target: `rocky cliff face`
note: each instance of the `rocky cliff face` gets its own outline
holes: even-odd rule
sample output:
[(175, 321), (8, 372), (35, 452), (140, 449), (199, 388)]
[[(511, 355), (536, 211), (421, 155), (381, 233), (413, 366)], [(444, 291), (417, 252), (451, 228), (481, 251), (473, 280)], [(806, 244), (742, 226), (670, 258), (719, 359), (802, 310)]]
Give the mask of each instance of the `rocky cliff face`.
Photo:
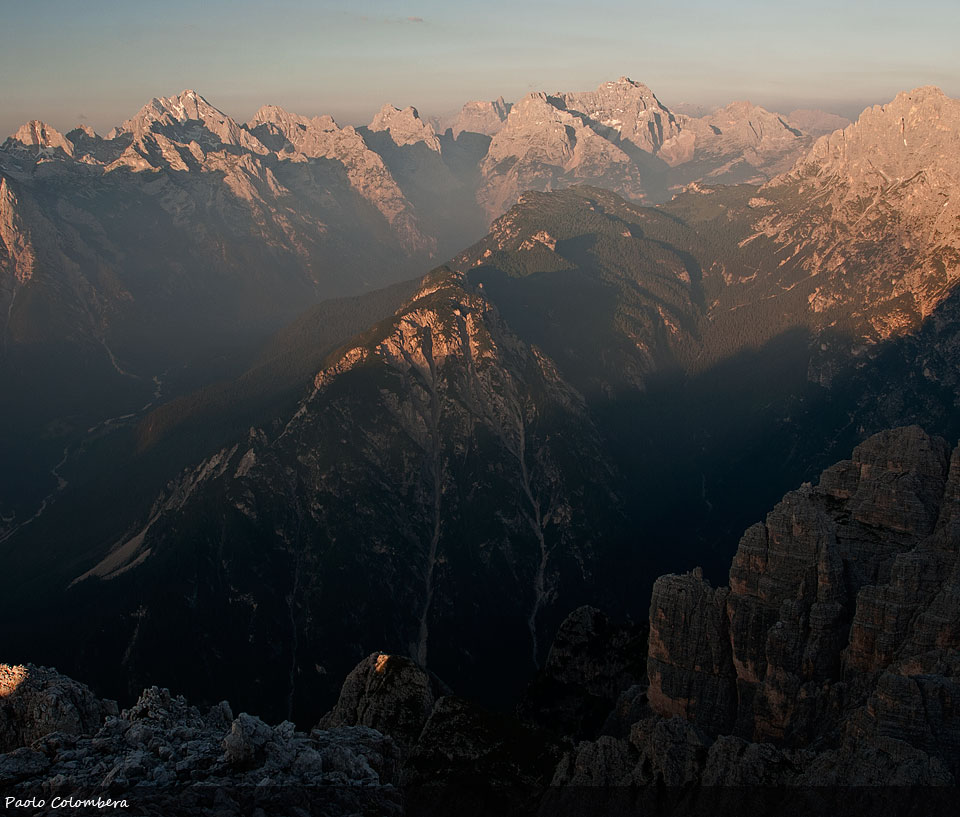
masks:
[[(77, 689), (105, 711), (84, 725), (46, 719), (24, 705), (15, 689), (6, 689), (0, 705), (21, 737), (0, 747), (0, 794), (26, 799), (42, 791), (48, 807), (52, 797), (126, 800), (137, 808), (166, 814), (289, 813), (316, 815), (388, 815), (463, 812), (486, 814), (533, 803), (558, 760), (558, 744), (540, 731), (446, 693), (427, 702), (415, 693), (435, 682), (406, 659), (377, 653), (357, 667), (345, 683), (340, 705), (309, 732), (298, 731), (290, 721), (271, 726), (247, 712), (235, 717), (225, 700), (203, 712), (164, 688), (145, 688), (133, 706), (119, 712), (114, 701), (97, 702), (87, 688), (49, 669), (0, 665), (2, 677), (42, 675), (53, 696)], [(382, 731), (362, 724), (377, 712)], [(360, 673), (368, 678), (363, 689), (354, 683)], [(396, 742), (386, 732), (407, 737)], [(63, 813), (54, 806), (42, 813)]]
[[(482, 638), (492, 614), (505, 636), (497, 658), (531, 673), (546, 657), (544, 638), (568, 608), (608, 589), (626, 608), (639, 594), (605, 571), (606, 553), (620, 553), (650, 580), (665, 567), (649, 565), (671, 548), (644, 548), (643, 540), (672, 541), (687, 560), (711, 536), (723, 518), (733, 537), (797, 478), (823, 466), (826, 450), (879, 426), (936, 410), (948, 429), (953, 397), (931, 376), (950, 372), (952, 318), (943, 314), (945, 335), (911, 337), (902, 365), (919, 375), (890, 385), (881, 353), (848, 358), (835, 394), (809, 378), (810, 362), (829, 339), (826, 335), (788, 336), (788, 345), (749, 350), (752, 330), (764, 331), (758, 347), (808, 314), (815, 330), (818, 313), (765, 311), (788, 295), (790, 269), (742, 244), (756, 188), (689, 194), (668, 208), (642, 209), (605, 191), (582, 189), (530, 195), (494, 224), (489, 236), (422, 281), (420, 292), (391, 318), (348, 343), (317, 372), (296, 410), (233, 441), (181, 474), (123, 536), (106, 542), (65, 578), (72, 604), (120, 608), (106, 638), (94, 628), (80, 638), (108, 644), (115, 661), (127, 654), (135, 679), (160, 678), (200, 696), (213, 695), (214, 680), (195, 690), (189, 668), (162, 661), (182, 639), (210, 639), (225, 645), (210, 674), (230, 684), (231, 668), (264, 648), (277, 659), (258, 668), (257, 685), (223, 691), (245, 705), (270, 691), (279, 716), (333, 697), (333, 681), (373, 649), (405, 654), (473, 694), (467, 675), (492, 665), (492, 647)], [(700, 595), (719, 633), (727, 600), (713, 591)], [(726, 701), (738, 687), (730, 675), (715, 693)], [(198, 604), (209, 631), (199, 635), (192, 623)], [(701, 369), (710, 358), (734, 358), (714, 371)], [(692, 203), (708, 209), (709, 218), (686, 215)], [(838, 601), (830, 596), (817, 611), (831, 616)], [(641, 497), (627, 518), (623, 496)], [(720, 497), (738, 512), (721, 518)], [(864, 397), (880, 390), (888, 409)], [(189, 571), (180, 554), (193, 547)]]
[[(412, 272), (429, 254), (451, 252), (481, 234), (484, 222), (506, 211), (525, 189), (548, 190), (583, 182), (600, 185), (633, 199), (658, 202), (679, 185), (694, 180), (764, 180), (805, 148), (806, 139), (771, 113), (737, 104), (701, 120), (672, 114), (645, 85), (622, 77), (591, 92), (531, 95), (513, 107), (502, 101), (472, 104), (446, 145), (412, 108), (383, 107), (367, 129), (340, 128), (328, 116), (309, 119), (266, 105), (246, 126), (237, 123), (193, 90), (154, 100), (104, 138), (80, 127), (65, 137), (43, 123), (30, 122), (5, 142), (0, 154), (0, 183), (16, 187), (21, 210), (36, 209), (37, 219), (6, 228), (8, 247), (43, 239), (45, 284), (19, 302), (60, 315), (92, 315), (102, 329), (82, 332), (95, 345), (106, 343), (121, 369), (151, 378), (167, 361), (146, 361), (137, 330), (151, 320), (150, 337), (168, 330), (153, 317), (204, 300), (203, 314), (223, 328), (247, 325), (241, 314), (255, 299), (258, 313), (284, 314), (307, 298), (351, 292), (385, 281), (373, 272), (397, 265)], [(30, 312), (20, 311), (22, 321), (39, 324)]]
[(149, 151), (151, 142), (157, 143), (156, 137), (161, 136), (172, 142), (187, 144), (194, 140), (202, 147), (218, 148), (221, 144), (260, 154), (267, 154), (267, 150), (259, 141), (232, 119), (212, 105), (195, 91), (189, 89), (174, 97), (154, 98), (132, 118), (110, 132), (107, 138), (112, 139), (128, 136), (131, 140), (128, 157), (143, 150)]
[(522, 721), (536, 725), (552, 734), (579, 740), (593, 737), (603, 728), (614, 728), (618, 720), (629, 719), (630, 704), (645, 675), (642, 657), (645, 638), (641, 628), (617, 624), (596, 607), (583, 606), (570, 613), (560, 625), (543, 667), (525, 691), (517, 707), (517, 714)]
[[(710, 128), (671, 114), (645, 85), (623, 78), (589, 93), (535, 94), (514, 106), (500, 100), (466, 109), (455, 133), (439, 137), (413, 108), (383, 107), (368, 128), (341, 128), (329, 117), (306, 118), (266, 105), (246, 126), (235, 121), (192, 90), (154, 100), (104, 138), (83, 127), (64, 136), (42, 122), (27, 123), (0, 148), (0, 185), (5, 199), (0, 264), (0, 314), (6, 314), (5, 365), (12, 371), (30, 371), (64, 362), (61, 390), (82, 401), (79, 384), (68, 382), (70, 371), (128, 398), (104, 412), (87, 405), (91, 420), (127, 413), (150, 393), (134, 381), (150, 381), (195, 349), (267, 331), (302, 304), (325, 296), (353, 293), (421, 270), (427, 257), (450, 253), (475, 239), (527, 189), (547, 190), (582, 182), (603, 185), (635, 200), (660, 201), (677, 182), (669, 165), (686, 167), (684, 179), (729, 177), (723, 167), (748, 167), (757, 179), (769, 174), (754, 159), (764, 154), (768, 133), (757, 143), (728, 135), (749, 131), (750, 118), (724, 125), (723, 150), (692, 152), (664, 147), (702, 130), (698, 144), (718, 141)], [(13, 383), (10, 390), (28, 392), (34, 383)], [(25, 281), (27, 266), (40, 271)]]
[(616, 141), (625, 142), (647, 153), (654, 154), (661, 150), (664, 144), (679, 135), (681, 129), (677, 117), (660, 102), (649, 87), (622, 76), (616, 82), (606, 82), (591, 92), (565, 93), (560, 96), (566, 108), (577, 111), (588, 117), (590, 124), (601, 132), (616, 136)]
[[(731, 567), (729, 587), (713, 589), (698, 571), (659, 578), (651, 605), (647, 665), (650, 684), (625, 688), (600, 734), (568, 748), (557, 767), (540, 813), (575, 813), (578, 804), (603, 810), (698, 809), (691, 787), (708, 786), (711, 811), (740, 811), (753, 797), (766, 813), (793, 813), (814, 786), (833, 810), (842, 810), (853, 786), (875, 786), (870, 812), (895, 814), (911, 804), (947, 813), (960, 763), (955, 706), (958, 608), (954, 601), (958, 546), (955, 487), (958, 452), (913, 426), (880, 433), (859, 446), (851, 459), (826, 469), (817, 485), (788, 494), (763, 522), (747, 531)], [(590, 637), (596, 670), (618, 654), (615, 637), (596, 631)], [(896, 787), (913, 786), (908, 795)]]
[(3, 315), (2, 334), (4, 350), (11, 341), (10, 322), (17, 294), (32, 277), (36, 268), (37, 254), (30, 235), (24, 227), (19, 198), (6, 178), (0, 178), (0, 268), (4, 273), (0, 280), (0, 284), (3, 301), (0, 305), (0, 315)]
[[(765, 521), (746, 531), (731, 567), (729, 587), (714, 590), (697, 573), (658, 579), (651, 604), (648, 668), (650, 708), (664, 719), (677, 715), (710, 735), (732, 734), (746, 740), (802, 749), (829, 735), (834, 744), (860, 743), (849, 769), (834, 769), (838, 780), (884, 746), (911, 763), (929, 754), (923, 765), (935, 777), (958, 771), (957, 714), (952, 703), (958, 679), (954, 668), (958, 646), (956, 593), (958, 543), (956, 499), (960, 450), (951, 455), (944, 441), (911, 427), (878, 434), (856, 448), (851, 459), (825, 470), (817, 487), (806, 486), (786, 496)], [(822, 758), (809, 767), (815, 775), (830, 765)]]
[(697, 180), (709, 182), (716, 180), (725, 184), (740, 183), (762, 183), (777, 174), (789, 170), (795, 162), (812, 144), (812, 138), (779, 115), (744, 101), (739, 101), (699, 118), (681, 118), (679, 131), (660, 147), (659, 155), (675, 168), (671, 178), (674, 185)]
[(438, 679), (429, 675), (409, 657), (378, 653), (373, 653), (357, 665), (345, 678), (336, 706), (318, 722), (322, 728), (359, 725), (371, 727), (392, 736), (406, 752), (416, 744), (437, 701), (447, 690)]
[[(192, 90), (175, 97), (156, 99), (104, 139), (82, 128), (71, 132), (72, 142), (42, 123), (28, 123), (0, 148), (0, 178), (8, 211), (15, 197), (19, 218), (4, 216), (5, 267), (21, 269), (24, 246), (42, 239), (41, 275), (32, 278), (16, 311), (26, 325), (43, 309), (54, 320), (77, 324), (77, 317), (94, 313), (107, 340), (137, 375), (144, 376), (144, 341), (135, 328), (150, 322), (150, 338), (174, 331), (150, 315), (173, 312), (181, 322), (199, 307), (210, 324), (251, 329), (251, 312), (275, 323), (308, 299), (356, 292), (377, 282), (368, 272), (398, 258), (412, 271), (437, 248), (437, 236), (424, 234), (413, 208), (381, 160), (353, 128), (341, 129), (328, 117), (310, 120), (265, 107), (248, 127), (237, 123)], [(63, 342), (33, 327), (45, 343)], [(93, 330), (72, 326), (73, 333), (89, 338)], [(22, 270), (13, 274), (24, 284)]]
[(47, 668), (31, 666), (12, 666), (4, 664), (0, 666), (0, 752), (6, 753), (30, 744), (49, 733), (57, 732), (67, 735), (77, 735), (96, 730), (108, 714), (117, 714), (116, 705), (96, 698), (88, 688)]
[(478, 165), (489, 140), (477, 134), (470, 134), (459, 140), (445, 133), (441, 140), (430, 123), (423, 120), (415, 108), (398, 109), (386, 104), (373, 119), (368, 127), (359, 129), (366, 145), (380, 156), (417, 212), (424, 231), (438, 238), (447, 248), (474, 240), (486, 227), (488, 219), (477, 204)]
[(421, 119), (417, 110), (411, 106), (401, 110), (386, 104), (373, 119), (367, 130), (374, 132), (387, 132), (396, 146), (400, 147), (422, 143), (429, 149), (441, 153), (440, 143), (431, 125)]
[(74, 145), (53, 127), (35, 119), (23, 125), (4, 142), (3, 149), (13, 151), (22, 151), (37, 157), (74, 157)]
[(525, 190), (546, 190), (586, 181), (608, 188), (625, 195), (642, 198), (643, 185), (640, 174), (625, 152), (590, 128), (578, 112), (568, 110), (562, 98), (534, 92), (514, 105), (503, 126), (493, 138), (481, 168), (483, 186), (478, 195), (490, 215), (501, 213), (516, 201), (519, 193)]
[(939, 89), (927, 87), (899, 94), (891, 103), (866, 110), (854, 125), (820, 138), (810, 151), (789, 173), (778, 177), (760, 189), (756, 206), (756, 235), (768, 237), (779, 247), (806, 258), (802, 267), (812, 284), (808, 299), (811, 309), (836, 322), (836, 293), (848, 289), (843, 283), (855, 269), (859, 277), (857, 289), (863, 300), (853, 312), (844, 306), (847, 322), (860, 321), (877, 338), (886, 338), (917, 326), (940, 304), (955, 284), (960, 263), (960, 234), (957, 230), (958, 206), (952, 193), (960, 173), (956, 159), (960, 128), (960, 102), (946, 97)]
[[(383, 167), (355, 135), (315, 124), (311, 139), (298, 135), (294, 142), (306, 151), (290, 150), (281, 160), (248, 129), (233, 121), (191, 90), (178, 96), (155, 100), (104, 139), (79, 129), (72, 132), (76, 144), (35, 122), (5, 141), (0, 161), (7, 184), (16, 182), (59, 227), (45, 251), (65, 253), (98, 292), (106, 289), (89, 257), (99, 254), (129, 288), (136, 263), (143, 263), (122, 227), (153, 235), (159, 230), (136, 222), (159, 214), (167, 243), (175, 235), (195, 246), (198, 256), (217, 239), (229, 248), (227, 254), (240, 254), (237, 242), (250, 239), (284, 255), (300, 268), (281, 286), (288, 290), (298, 283), (321, 290), (337, 285), (321, 265), (337, 255), (336, 242), (350, 242), (349, 219), (356, 219), (359, 207), (381, 208), (387, 230), (370, 221), (362, 229), (388, 244), (392, 227), (407, 254), (426, 249), (427, 240), (416, 231), (416, 221)], [(237, 277), (240, 264), (257, 263), (255, 254), (221, 263)], [(209, 277), (188, 266), (194, 285), (210, 287)], [(176, 277), (168, 270), (163, 285), (176, 292)], [(334, 243), (326, 233), (340, 222), (343, 229)], [(363, 180), (364, 176), (385, 177), (382, 185)], [(340, 252), (338, 263), (346, 262), (349, 253)], [(346, 189), (338, 177), (347, 175)], [(165, 257), (168, 267), (177, 259)]]
[(465, 131), (489, 136), (493, 136), (500, 130), (513, 104), (505, 102), (502, 96), (494, 101), (475, 101), (466, 103), (456, 117), (450, 127), (455, 138)]
[[(5, 429), (0, 442), (21, 478), (17, 485), (3, 486), (2, 535), (30, 520), (60, 483), (49, 473), (69, 450), (78, 446), (107, 419), (132, 416), (161, 397), (176, 393), (171, 370), (194, 381), (212, 378), (226, 347), (234, 366), (261, 340), (308, 305), (326, 297), (356, 293), (420, 273), (438, 246), (439, 226), (432, 220), (427, 226), (384, 163), (354, 128), (338, 128), (330, 118), (312, 120), (265, 108), (250, 126), (240, 125), (191, 90), (177, 96), (154, 100), (106, 138), (78, 127), (66, 138), (42, 123), (28, 123), (0, 147), (0, 411)], [(446, 232), (447, 252), (462, 245), (461, 236)]]
[(276, 146), (276, 150), (292, 160), (328, 159), (343, 164), (351, 187), (381, 212), (391, 226), (411, 250), (436, 249), (436, 240), (422, 234), (413, 208), (378, 154), (368, 148), (359, 133), (352, 127), (340, 128), (330, 116), (308, 118), (290, 113), (276, 106), (263, 106), (248, 124), (252, 132)]
[(615, 82), (606, 82), (593, 92), (532, 94), (515, 104), (503, 124), (490, 131), (494, 136), (481, 168), (483, 182), (478, 196), (491, 215), (504, 210), (524, 189), (548, 190), (583, 182), (610, 189), (628, 198), (657, 204), (690, 182), (761, 183), (786, 170), (811, 146), (812, 138), (779, 115), (741, 101), (699, 118), (673, 113), (661, 103), (647, 86), (624, 77)]
[(463, 813), (494, 814), (535, 805), (559, 758), (562, 737), (502, 713), (489, 712), (471, 701), (437, 688), (437, 681), (406, 658), (375, 653), (362, 662), (349, 674), (336, 707), (322, 719), (319, 728), (362, 724), (374, 718), (384, 733), (395, 737), (401, 747), (401, 785), (407, 812), (428, 814)]

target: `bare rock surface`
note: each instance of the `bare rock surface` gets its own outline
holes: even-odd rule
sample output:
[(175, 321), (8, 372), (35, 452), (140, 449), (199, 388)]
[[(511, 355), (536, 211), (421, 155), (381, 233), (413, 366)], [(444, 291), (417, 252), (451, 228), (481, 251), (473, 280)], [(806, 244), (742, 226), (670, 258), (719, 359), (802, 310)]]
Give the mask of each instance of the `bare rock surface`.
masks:
[[(561, 623), (540, 675), (568, 696), (605, 704), (611, 712), (601, 732), (584, 741), (582, 724), (562, 706), (554, 708), (560, 727), (552, 731), (508, 715), (491, 713), (452, 693), (409, 658), (373, 652), (348, 675), (335, 708), (307, 735), (286, 721), (274, 727), (247, 713), (235, 717), (225, 702), (204, 713), (163, 689), (148, 688), (132, 708), (121, 712), (51, 670), (3, 668), (5, 754), (0, 757), (0, 787), (67, 786), (84, 791), (185, 791), (194, 813), (208, 813), (209, 801), (189, 800), (211, 792), (237, 809), (252, 789), (273, 808), (282, 792), (325, 793), (319, 814), (418, 812), (498, 813), (523, 806), (554, 814), (689, 807), (693, 791), (731, 791), (738, 809), (748, 793), (765, 813), (791, 813), (812, 789), (830, 794), (850, 787), (912, 787), (941, 812), (937, 790), (951, 791), (960, 770), (960, 556), (960, 451), (912, 426), (875, 434), (821, 476), (820, 483), (791, 492), (759, 523), (746, 532), (731, 566), (729, 587), (713, 589), (699, 571), (659, 579), (652, 598), (646, 679), (642, 675), (643, 640), (590, 606), (576, 609)], [(895, 814), (901, 802), (887, 797), (869, 810)], [(528, 702), (557, 702), (535, 688)], [(73, 707), (37, 704), (68, 699)]]
[(952, 785), (960, 765), (960, 718), (956, 709), (960, 659), (956, 517), (957, 451), (951, 458), (945, 442), (909, 426), (877, 434), (856, 448), (851, 459), (826, 469), (818, 487), (805, 486), (786, 496), (764, 521), (746, 531), (730, 570), (730, 586), (714, 590), (698, 572), (658, 579), (651, 602), (647, 704), (628, 734), (579, 744), (559, 765), (555, 781), (566, 785), (644, 783), (724, 785)]
[(401, 110), (391, 105), (386, 105), (376, 114), (368, 129), (373, 132), (387, 132), (398, 147), (423, 143), (431, 150), (441, 153), (441, 146), (431, 124), (422, 120), (416, 108), (408, 107)]
[(380, 156), (368, 147), (356, 129), (350, 126), (340, 128), (330, 115), (309, 118), (288, 112), (280, 107), (269, 105), (260, 108), (248, 125), (252, 132), (278, 152), (280, 156), (301, 162), (313, 159), (324, 159), (342, 164), (351, 187), (381, 213), (411, 249), (434, 249), (437, 243), (423, 235), (413, 207)]
[[(502, 123), (492, 124), (502, 109), (463, 109), (462, 117), (479, 119), (477, 126), (494, 137), (481, 165), (481, 184), (477, 197), (491, 215), (504, 211), (522, 190), (550, 190), (576, 183), (589, 183), (610, 189), (629, 199), (658, 203), (691, 182), (762, 183), (787, 170), (809, 149), (814, 139), (781, 116), (747, 102), (736, 102), (699, 118), (676, 113), (665, 106), (646, 85), (623, 77), (587, 92), (532, 93), (513, 105)], [(492, 103), (470, 103), (479, 106)]]
[(30, 745), (35, 740), (51, 732), (58, 732), (68, 735), (76, 735), (96, 730), (107, 714), (116, 714), (116, 704), (99, 700), (87, 687), (51, 669), (30, 664), (18, 666), (0, 664), (0, 752), (7, 752)]
[(561, 94), (561, 98), (567, 108), (581, 112), (589, 118), (590, 124), (601, 131), (614, 132), (618, 140), (629, 143), (639, 149), (652, 154), (660, 150), (663, 144), (681, 133), (678, 118), (660, 102), (648, 86), (625, 77), (621, 77), (617, 80), (604, 83), (594, 91)]
[[(762, 813), (901, 813), (908, 807), (949, 814), (960, 761), (960, 721), (956, 709), (960, 665), (957, 510), (958, 450), (951, 455), (944, 441), (909, 426), (877, 434), (856, 448), (851, 459), (827, 469), (816, 488), (806, 485), (785, 497), (763, 522), (746, 531), (731, 569), (729, 587), (713, 589), (699, 572), (659, 578), (651, 604), (647, 696), (636, 688), (623, 694), (610, 721), (621, 728), (568, 748), (559, 762), (540, 814), (573, 814), (586, 807), (609, 813), (743, 813), (744, 807)], [(634, 717), (629, 731), (622, 728), (622, 718)]]
[(960, 102), (931, 85), (898, 94), (890, 103), (866, 109), (854, 124), (821, 137), (790, 171), (761, 186), (754, 237), (765, 236), (781, 247), (791, 242), (791, 253), (805, 258), (803, 268), (810, 283), (809, 306), (825, 318), (837, 320), (840, 303), (835, 294), (854, 271), (858, 275), (857, 294), (861, 298), (843, 303), (846, 324), (859, 318), (879, 340), (916, 327), (946, 298), (960, 273), (960, 235), (956, 228), (960, 207), (953, 192), (960, 181)]
[(473, 101), (466, 103), (457, 115), (451, 126), (452, 132), (455, 138), (465, 131), (485, 135), (492, 136), (500, 130), (513, 104), (505, 102), (502, 96), (494, 101)]
[(529, 94), (513, 106), (503, 126), (493, 138), (481, 165), (481, 186), (477, 197), (491, 216), (501, 213), (517, 201), (519, 194), (526, 190), (546, 190), (586, 181), (609, 189), (631, 198), (643, 198), (643, 184), (640, 173), (625, 151), (593, 129), (583, 114), (567, 108), (564, 99), (540, 92)]
[[(34, 709), (20, 715), (32, 728), (19, 731), (31, 743), (0, 755), (0, 790), (19, 794), (42, 791), (48, 794), (125, 798), (142, 808), (145, 804), (168, 813), (223, 813), (223, 809), (242, 811), (254, 804), (272, 811), (299, 807), (306, 814), (350, 814), (361, 808), (376, 814), (399, 813), (399, 752), (393, 740), (363, 725), (300, 733), (289, 721), (272, 727), (246, 712), (234, 718), (225, 701), (203, 713), (166, 689), (146, 688), (133, 707), (118, 713), (115, 706), (102, 722), (86, 720), (79, 729), (71, 718), (50, 719)], [(34, 684), (55, 682), (59, 688), (81, 689), (85, 700), (96, 700), (85, 687), (48, 671), (31, 672)], [(11, 668), (3, 666), (5, 676), (12, 678)]]
[(731, 710), (736, 700), (736, 678), (733, 670), (726, 607), (728, 591), (712, 589), (697, 572), (681, 576), (662, 576), (655, 584), (651, 604), (651, 625), (648, 643), (647, 671), (650, 684), (647, 695), (652, 707), (663, 716), (680, 715), (702, 723), (707, 728), (722, 732), (732, 726)]
[(371, 727), (391, 736), (402, 746), (409, 749), (417, 740), (441, 692), (441, 684), (409, 658), (376, 652), (356, 666), (345, 679), (337, 704), (319, 723), (320, 728), (360, 725)]
[(682, 117), (677, 132), (660, 147), (659, 155), (674, 167), (673, 184), (684, 184), (696, 180), (729, 183), (762, 183), (779, 173), (789, 170), (799, 156), (811, 146), (813, 139), (803, 131), (790, 124), (780, 115), (745, 101), (737, 101), (700, 118)]
[(34, 153), (37, 157), (46, 156), (55, 157), (59, 154), (66, 157), (74, 157), (74, 147), (71, 141), (53, 127), (39, 120), (33, 120), (24, 124), (7, 139), (3, 146), (4, 149), (23, 150)]
[[(885, 720), (900, 733), (913, 721), (910, 714), (914, 668), (890, 676), (895, 661), (916, 661), (929, 650), (956, 650), (955, 612), (946, 612), (956, 588), (957, 541), (934, 536), (942, 506), (950, 514), (945, 494), (948, 478), (948, 449), (943, 440), (929, 437), (915, 426), (877, 434), (855, 449), (852, 459), (827, 469), (817, 488), (806, 486), (786, 496), (765, 521), (746, 531), (730, 570), (730, 587), (715, 591), (695, 576), (666, 576), (657, 581), (652, 606), (649, 662), (651, 708), (665, 716), (681, 714), (715, 734), (733, 730), (746, 738), (803, 745), (830, 725), (838, 727), (854, 705), (867, 703), (856, 691), (879, 672), (890, 678), (875, 688), (876, 703), (867, 706), (872, 720)], [(952, 684), (952, 669), (942, 683)]]

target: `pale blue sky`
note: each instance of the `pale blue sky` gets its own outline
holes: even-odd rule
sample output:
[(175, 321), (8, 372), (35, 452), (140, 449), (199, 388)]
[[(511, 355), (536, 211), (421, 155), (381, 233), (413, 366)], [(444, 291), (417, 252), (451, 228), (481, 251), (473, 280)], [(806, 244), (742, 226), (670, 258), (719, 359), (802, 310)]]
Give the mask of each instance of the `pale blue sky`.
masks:
[(848, 114), (921, 84), (937, 84), (952, 96), (960, 96), (960, 59), (957, 55), (960, 11), (958, 0), (794, 2), (743, 0), (725, 3), (683, 0), (671, 4), (612, 0), (532, 2), (496, 0), (467, 4), (434, 0), (358, 0), (350, 4), (280, 0), (269, 4), (239, 0), (136, 2), (125, 0), (0, 0), (0, 134), (6, 135), (22, 122), (36, 117), (67, 131), (82, 120), (104, 133), (152, 98), (194, 88), (233, 117), (246, 121), (262, 103), (274, 103), (303, 114), (331, 113), (340, 123), (366, 123), (382, 104), (415, 105), (425, 114), (444, 113), (471, 99), (517, 99), (530, 90), (586, 90), (623, 74), (647, 83), (667, 106), (681, 102), (715, 104), (746, 98), (775, 110), (813, 105)]

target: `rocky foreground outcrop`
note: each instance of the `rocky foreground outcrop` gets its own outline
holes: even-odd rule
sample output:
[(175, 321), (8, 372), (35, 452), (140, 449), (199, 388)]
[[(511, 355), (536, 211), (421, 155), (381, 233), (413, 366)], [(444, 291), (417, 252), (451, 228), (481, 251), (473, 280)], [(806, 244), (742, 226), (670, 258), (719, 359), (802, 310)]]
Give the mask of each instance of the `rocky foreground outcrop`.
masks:
[(285, 813), (331, 815), (363, 813), (400, 814), (399, 751), (393, 739), (363, 725), (298, 732), (290, 721), (272, 727), (246, 712), (234, 717), (226, 701), (203, 712), (165, 689), (147, 688), (133, 707), (119, 712), (114, 702), (97, 700), (88, 688), (47, 668), (0, 665), (0, 748), (0, 795), (46, 801), (30, 813), (77, 813), (61, 803), (91, 799), (125, 801), (138, 814), (194, 814)]
[(541, 731), (505, 715), (492, 714), (455, 695), (408, 658), (374, 652), (348, 676), (336, 707), (309, 733), (298, 731), (290, 721), (272, 727), (247, 712), (235, 717), (226, 701), (203, 711), (165, 689), (147, 688), (133, 706), (120, 712), (113, 701), (99, 701), (88, 688), (48, 668), (0, 665), (0, 746), (0, 797), (43, 798), (50, 810), (41, 807), (28, 813), (75, 813), (53, 804), (53, 797), (121, 801), (148, 814), (204, 814), (390, 815), (405, 813), (477, 813), (472, 792), (489, 788), (498, 806), (518, 804), (548, 780), (560, 756), (558, 743)]
[(442, 684), (423, 670), (410, 658), (373, 652), (347, 675), (336, 706), (320, 720), (320, 726), (324, 728), (360, 725), (382, 730), (392, 735), (404, 749), (408, 749), (415, 744), (443, 689)]
[(98, 699), (87, 687), (52, 670), (41, 667), (0, 665), (0, 752), (7, 752), (29, 744), (53, 731), (72, 735), (95, 731), (107, 715), (117, 715), (116, 703)]

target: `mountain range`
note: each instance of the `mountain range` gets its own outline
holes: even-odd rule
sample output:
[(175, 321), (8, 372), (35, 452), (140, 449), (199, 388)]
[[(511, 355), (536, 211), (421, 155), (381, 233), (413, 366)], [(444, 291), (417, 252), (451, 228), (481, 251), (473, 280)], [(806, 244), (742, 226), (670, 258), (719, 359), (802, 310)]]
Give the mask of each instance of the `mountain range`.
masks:
[[(208, 240), (222, 230), (226, 195), (272, 239), (245, 243), (246, 290), (220, 267), (237, 300), (219, 302), (216, 276), (200, 275), (189, 298), (174, 275), (143, 275), (143, 286), (159, 286), (172, 316), (178, 299), (240, 315), (263, 283), (272, 291), (256, 320), (323, 282), (294, 263), (259, 266), (265, 248), (291, 259), (321, 207), (346, 207), (316, 175), (334, 168), (346, 180), (337, 195), (365, 198), (376, 217), (345, 237), (330, 225), (342, 253), (427, 253), (443, 245), (423, 243), (446, 217), (444, 201), (470, 201), (477, 218), (509, 206), (480, 239), (416, 282), (308, 311), (257, 356), (232, 362), (236, 378), (156, 406), (146, 405), (67, 452), (53, 476), (69, 483), (29, 526), (8, 519), (2, 590), (7, 610), (30, 611), (9, 651), (41, 649), (48, 660), (122, 698), (158, 681), (209, 701), (223, 696), (270, 717), (315, 718), (331, 704), (346, 672), (373, 649), (406, 654), (465, 694), (502, 707), (515, 699), (546, 658), (551, 637), (571, 610), (587, 602), (641, 622), (657, 575), (702, 565), (707, 579), (720, 580), (743, 531), (785, 495), (885, 427), (915, 423), (953, 440), (960, 434), (957, 300), (959, 102), (930, 87), (908, 92), (815, 142), (780, 117), (737, 104), (696, 120), (669, 112), (646, 87), (623, 79), (587, 94), (533, 94), (516, 103), (471, 104), (443, 136), (411, 110), (383, 109), (367, 129), (340, 128), (328, 118), (306, 119), (267, 107), (242, 128), (190, 93), (154, 102), (107, 139), (35, 126), (4, 146), (5, 224), (53, 224), (45, 245), (40, 227), (4, 232), (12, 315), (29, 327), (27, 306), (50, 298), (45, 314), (90, 315), (79, 299), (117, 305), (68, 334), (126, 369), (138, 345), (105, 316), (128, 314), (134, 329), (166, 335), (135, 311), (151, 299), (124, 282), (113, 301), (78, 283), (83, 264), (64, 261), (68, 224), (89, 224), (66, 205), (82, 173), (100, 185), (163, 185), (161, 193), (138, 191), (138, 206)], [(381, 246), (361, 232), (376, 221), (390, 236)], [(386, 262), (366, 274), (385, 282), (397, 268)], [(279, 200), (306, 203), (280, 218)], [(301, 245), (313, 264), (323, 241)], [(143, 240), (135, 250), (171, 262)]]
[(579, 183), (599, 184), (640, 203), (662, 202), (691, 180), (764, 181), (803, 153), (813, 140), (785, 118), (743, 102), (699, 118), (672, 113), (642, 84), (623, 78), (586, 93), (531, 94), (517, 102), (469, 102), (449, 128), (440, 133), (414, 109), (384, 106), (367, 127), (341, 127), (328, 116), (306, 118), (267, 104), (246, 124), (237, 123), (193, 90), (153, 100), (103, 138), (84, 125), (64, 135), (43, 122), (27, 122), (0, 146), (0, 377), (0, 415), (5, 419), (0, 449), (17, 476), (2, 482), (1, 536), (32, 518), (60, 483), (59, 471), (92, 429), (244, 371), (268, 337), (310, 303), (333, 297), (351, 296), (421, 274), (433, 259), (445, 258), (479, 237), (526, 190), (549, 190)]

